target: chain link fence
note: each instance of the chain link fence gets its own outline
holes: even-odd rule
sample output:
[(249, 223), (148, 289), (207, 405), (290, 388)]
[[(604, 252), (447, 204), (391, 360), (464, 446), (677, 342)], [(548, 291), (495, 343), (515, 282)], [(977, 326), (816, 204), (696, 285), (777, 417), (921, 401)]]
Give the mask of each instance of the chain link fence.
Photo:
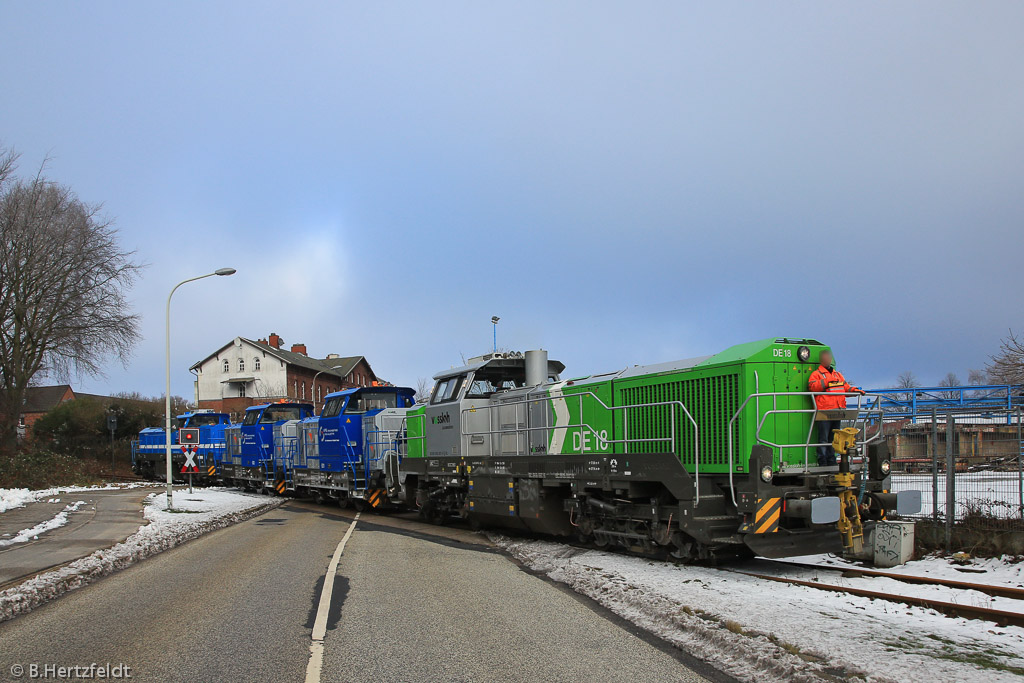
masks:
[(892, 489), (896, 491), (916, 489), (922, 491), (922, 511), (917, 517), (978, 530), (1024, 531), (1024, 442), (1022, 438), (1022, 414), (1020, 409), (972, 413), (937, 414), (918, 418), (916, 422), (908, 419), (886, 422), (883, 427), (892, 462)]

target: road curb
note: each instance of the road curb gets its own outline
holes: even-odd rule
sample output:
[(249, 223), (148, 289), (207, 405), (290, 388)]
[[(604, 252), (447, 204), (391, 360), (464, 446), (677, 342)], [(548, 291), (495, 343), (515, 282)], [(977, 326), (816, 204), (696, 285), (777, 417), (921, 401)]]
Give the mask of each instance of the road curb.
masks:
[[(43, 572), (17, 585), (0, 592), (0, 623), (30, 611), (68, 592), (85, 586), (103, 577), (124, 569), (141, 561), (213, 531), (227, 527), (263, 514), (282, 505), (287, 499), (274, 499), (250, 509), (225, 515), (214, 519), (195, 523), (191, 526), (180, 529), (178, 533), (148, 539), (143, 545), (132, 541), (139, 535), (138, 531), (123, 542), (101, 550), (57, 568)], [(148, 526), (142, 525), (140, 531)]]

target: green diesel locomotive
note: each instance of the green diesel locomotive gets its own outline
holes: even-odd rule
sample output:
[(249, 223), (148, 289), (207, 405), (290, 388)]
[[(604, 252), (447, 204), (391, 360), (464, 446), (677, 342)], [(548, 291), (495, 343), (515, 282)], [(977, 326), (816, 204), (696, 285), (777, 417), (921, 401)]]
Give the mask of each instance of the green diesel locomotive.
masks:
[[(779, 338), (733, 346), (719, 354), (571, 379), (560, 378), (565, 367), (542, 351), (488, 355), (439, 374), (428, 402), (405, 413), (404, 454), (396, 477), (390, 477), (406, 503), (417, 505), (422, 516), (436, 524), (460, 516), (479, 526), (515, 528), (648, 552), (666, 551), (680, 559), (706, 559), (755, 553), (769, 558), (832, 551), (860, 556), (874, 523), (891, 511), (909, 515), (920, 507), (920, 492), (890, 492), (888, 454), (881, 435), (879, 415), (866, 410), (859, 394), (848, 409), (821, 414), (806, 386), (824, 345), (814, 340)], [(835, 445), (842, 458), (835, 466), (817, 466), (815, 419), (842, 419), (845, 428), (837, 433)]]

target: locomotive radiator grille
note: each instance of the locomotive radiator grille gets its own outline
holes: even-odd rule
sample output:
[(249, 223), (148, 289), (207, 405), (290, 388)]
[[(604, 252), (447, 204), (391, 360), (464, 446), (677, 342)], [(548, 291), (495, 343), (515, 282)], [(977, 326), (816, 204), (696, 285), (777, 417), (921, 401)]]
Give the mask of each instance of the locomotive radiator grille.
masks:
[[(728, 459), (727, 431), (729, 420), (739, 407), (739, 374), (724, 375), (626, 388), (621, 393), (622, 405), (636, 405), (677, 400), (686, 406), (698, 426), (699, 436), (700, 465), (726, 466)], [(675, 414), (676, 450), (684, 464), (694, 465), (694, 441), (693, 426), (677, 406), (656, 406), (637, 408), (625, 411), (630, 442), (628, 452), (641, 453), (663, 452), (669, 448), (668, 441), (632, 441), (644, 439), (664, 439), (670, 436), (673, 410)], [(738, 437), (738, 426), (734, 424), (734, 442)]]

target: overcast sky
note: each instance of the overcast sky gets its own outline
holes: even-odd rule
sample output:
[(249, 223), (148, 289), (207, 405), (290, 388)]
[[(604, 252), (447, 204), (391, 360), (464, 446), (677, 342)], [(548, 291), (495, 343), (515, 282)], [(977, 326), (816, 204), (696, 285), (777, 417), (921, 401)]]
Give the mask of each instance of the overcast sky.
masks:
[(132, 295), (144, 336), (126, 369), (112, 360), (104, 377), (75, 380), (75, 387), (92, 392), (163, 392), (163, 306), (170, 287), (184, 278), (223, 266), (237, 267), (238, 275), (189, 284), (174, 295), (173, 393), (193, 397), (188, 366), (238, 335), (256, 338), (275, 332), (317, 354), (366, 355), (379, 376), (407, 385), (491, 347), (491, 315), (500, 315), (499, 345), (519, 349), (545, 347), (575, 375), (716, 352), (736, 343), (774, 336), (808, 336), (830, 343), (850, 380), (878, 388), (909, 368), (926, 384), (983, 365), (1009, 327), (1024, 331), (1021, 264), (1024, 239), (1024, 3), (790, 3), (285, 3), (0, 3), (4, 40), (0, 141), (22, 153), (21, 172), (32, 173), (48, 153), (50, 177), (70, 185), (116, 220), (124, 243), (149, 265)]

